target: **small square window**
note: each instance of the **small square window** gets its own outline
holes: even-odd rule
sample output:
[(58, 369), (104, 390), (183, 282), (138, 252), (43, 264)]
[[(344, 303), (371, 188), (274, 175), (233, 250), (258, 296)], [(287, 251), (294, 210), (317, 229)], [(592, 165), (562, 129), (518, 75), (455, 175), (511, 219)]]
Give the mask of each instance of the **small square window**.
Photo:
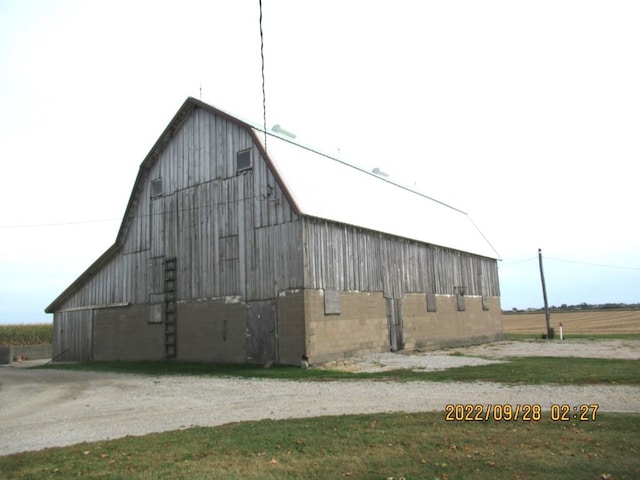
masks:
[(149, 304), (149, 318), (148, 323), (155, 324), (163, 322), (163, 310), (164, 304)]
[(151, 183), (151, 196), (153, 197), (157, 196), (162, 195), (163, 189), (162, 182), (162, 178), (156, 178), (158, 179), (154, 179)]
[(238, 172), (252, 168), (251, 159), (251, 149), (247, 149), (239, 152), (237, 152), (236, 163), (236, 169)]

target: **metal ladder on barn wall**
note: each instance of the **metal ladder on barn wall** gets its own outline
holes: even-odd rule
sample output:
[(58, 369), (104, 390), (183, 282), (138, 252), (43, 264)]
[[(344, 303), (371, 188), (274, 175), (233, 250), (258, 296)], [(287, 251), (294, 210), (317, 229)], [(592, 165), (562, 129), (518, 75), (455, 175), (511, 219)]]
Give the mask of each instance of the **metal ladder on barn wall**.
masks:
[(165, 355), (166, 359), (175, 359), (177, 355), (177, 322), (176, 299), (176, 257), (164, 259), (164, 287), (165, 329)]

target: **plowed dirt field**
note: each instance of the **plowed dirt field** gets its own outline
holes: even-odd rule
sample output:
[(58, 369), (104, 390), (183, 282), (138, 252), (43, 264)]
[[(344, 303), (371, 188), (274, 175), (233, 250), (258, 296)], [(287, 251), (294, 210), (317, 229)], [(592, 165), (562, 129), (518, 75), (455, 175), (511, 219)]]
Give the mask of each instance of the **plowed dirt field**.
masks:
[[(563, 333), (566, 337), (575, 334), (608, 334), (621, 333), (640, 334), (640, 309), (636, 310), (588, 310), (561, 312), (551, 312), (551, 325), (554, 329), (556, 334), (559, 334), (559, 327), (562, 322)], [(546, 333), (545, 313), (519, 313), (517, 314), (506, 314), (502, 316), (504, 334), (539, 334)]]

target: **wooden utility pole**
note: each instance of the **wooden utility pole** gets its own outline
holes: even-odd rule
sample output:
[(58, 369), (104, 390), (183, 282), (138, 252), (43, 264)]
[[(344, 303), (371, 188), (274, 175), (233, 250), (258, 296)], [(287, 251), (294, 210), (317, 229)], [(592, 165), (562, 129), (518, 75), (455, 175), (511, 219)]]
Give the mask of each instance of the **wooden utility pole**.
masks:
[(542, 253), (540, 248), (538, 249), (539, 261), (539, 266), (542, 286), (544, 302), (546, 323), (547, 335), (547, 339), (552, 339), (552, 332), (550, 324), (550, 313), (548, 303), (545, 281), (543, 269), (542, 257)]

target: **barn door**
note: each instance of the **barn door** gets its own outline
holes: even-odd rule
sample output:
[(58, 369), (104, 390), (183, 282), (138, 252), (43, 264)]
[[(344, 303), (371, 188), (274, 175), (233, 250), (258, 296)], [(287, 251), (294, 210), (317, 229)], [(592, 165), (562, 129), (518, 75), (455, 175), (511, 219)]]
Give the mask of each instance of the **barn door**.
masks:
[(389, 333), (390, 351), (398, 351), (404, 349), (403, 327), (402, 314), (402, 306), (401, 299), (397, 298), (386, 298), (387, 308), (387, 314)]
[(246, 328), (247, 342), (247, 359), (248, 363), (263, 364), (276, 361), (275, 335), (276, 329), (276, 310), (275, 303), (271, 301), (257, 301), (247, 303), (247, 324)]
[(162, 197), (152, 198), (150, 209), (150, 234), (151, 244), (150, 253), (152, 258), (165, 256), (164, 239), (164, 202)]
[(54, 317), (53, 347), (52, 358), (62, 361), (89, 361), (93, 359), (93, 310), (89, 309), (85, 310), (80, 310), (56, 313)]

